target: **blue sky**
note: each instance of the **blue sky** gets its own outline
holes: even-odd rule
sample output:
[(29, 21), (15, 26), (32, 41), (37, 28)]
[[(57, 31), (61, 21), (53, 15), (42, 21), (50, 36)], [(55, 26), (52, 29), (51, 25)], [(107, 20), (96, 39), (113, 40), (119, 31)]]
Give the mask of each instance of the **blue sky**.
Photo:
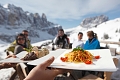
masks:
[(105, 15), (109, 17), (109, 19), (112, 19), (120, 17), (120, 0), (1, 0), (0, 3), (3, 5), (8, 3), (13, 4), (16, 6), (22, 7), (24, 11), (30, 11), (28, 12), (36, 13), (36, 12), (40, 14), (40, 17), (42, 13), (45, 13), (47, 17), (48, 20), (55, 23), (62, 25), (64, 29), (68, 28), (75, 27), (79, 25), (84, 18), (96, 16), (103, 14), (101, 15)]

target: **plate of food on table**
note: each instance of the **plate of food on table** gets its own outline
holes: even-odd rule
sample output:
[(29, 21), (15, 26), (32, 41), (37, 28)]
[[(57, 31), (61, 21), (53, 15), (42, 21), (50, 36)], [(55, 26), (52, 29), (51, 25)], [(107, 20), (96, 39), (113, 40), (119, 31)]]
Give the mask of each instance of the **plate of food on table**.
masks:
[(110, 50), (108, 49), (100, 50), (102, 49), (87, 50), (85, 50), (79, 47), (69, 50), (67, 50), (62, 53), (60, 53), (62, 54), (58, 56), (53, 63), (53, 64), (50, 65), (51, 67), (58, 68), (70, 69), (79, 70), (84, 70), (99, 71), (116, 71), (116, 68), (113, 62), (110, 52)]
[(0, 63), (4, 62), (17, 63), (21, 62), (25, 62), (25, 63), (33, 60), (38, 59), (45, 56), (49, 54), (49, 50), (47, 48), (43, 48), (39, 49), (35, 46), (30, 49), (32, 50), (26, 50), (21, 52), (16, 55), (10, 54), (12, 55), (7, 56), (7, 58), (0, 61)]

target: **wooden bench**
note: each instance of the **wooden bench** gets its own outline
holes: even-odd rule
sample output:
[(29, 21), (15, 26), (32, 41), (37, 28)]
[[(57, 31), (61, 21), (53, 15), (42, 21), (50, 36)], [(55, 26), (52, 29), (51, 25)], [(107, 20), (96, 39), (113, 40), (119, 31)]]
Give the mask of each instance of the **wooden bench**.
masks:
[[(104, 72), (104, 80), (111, 80), (111, 78), (112, 72)], [(113, 58), (114, 63), (117, 68), (118, 63), (118, 59), (117, 58)]]
[[(15, 66), (17, 67), (14, 67), (15, 71), (10, 78), (10, 80), (14, 80), (17, 75), (19, 76), (20, 80), (22, 80), (27, 76), (29, 72), (27, 66), (23, 63), (19, 63)], [(5, 53), (7, 54), (5, 55), (10, 55), (14, 54), (10, 51)]]
[(17, 64), (16, 68), (18, 76), (19, 76), (20, 80), (23, 80), (26, 76), (27, 78), (27, 76), (29, 72), (27, 67), (24, 63), (20, 63), (18, 64)]

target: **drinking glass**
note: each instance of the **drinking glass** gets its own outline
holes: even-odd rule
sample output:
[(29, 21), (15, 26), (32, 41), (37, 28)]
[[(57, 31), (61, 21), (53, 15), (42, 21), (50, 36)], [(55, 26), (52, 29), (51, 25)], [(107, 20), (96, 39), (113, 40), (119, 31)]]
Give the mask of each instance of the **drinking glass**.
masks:
[(59, 48), (62, 48), (63, 47), (63, 43), (61, 41), (59, 44)]
[(69, 44), (66, 44), (65, 47), (67, 49), (69, 49)]

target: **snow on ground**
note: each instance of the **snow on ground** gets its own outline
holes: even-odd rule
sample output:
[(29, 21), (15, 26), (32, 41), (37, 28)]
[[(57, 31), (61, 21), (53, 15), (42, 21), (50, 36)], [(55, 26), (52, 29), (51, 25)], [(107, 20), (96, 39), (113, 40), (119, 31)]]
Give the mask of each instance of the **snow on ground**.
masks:
[[(5, 58), (6, 57), (6, 53), (4, 51), (9, 45), (9, 44), (0, 40), (0, 60)], [(1, 55), (1, 53), (2, 53), (2, 54)]]
[[(8, 68), (10, 69), (1, 69), (0, 72), (0, 80), (9, 80), (9, 79), (11, 75), (15, 70), (12, 68)], [(6, 57), (6, 53), (4, 51), (9, 45), (9, 44), (4, 42), (0, 40), (0, 60), (5, 58)]]
[(44, 40), (46, 41), (36, 42), (38, 43), (33, 43), (32, 46), (40, 46), (49, 42), (52, 42), (52, 40)]
[(13, 74), (15, 70), (13, 68), (9, 68), (7, 69), (1, 69), (0, 72), (0, 80), (9, 80), (9, 79), (11, 75), (12, 74)]

